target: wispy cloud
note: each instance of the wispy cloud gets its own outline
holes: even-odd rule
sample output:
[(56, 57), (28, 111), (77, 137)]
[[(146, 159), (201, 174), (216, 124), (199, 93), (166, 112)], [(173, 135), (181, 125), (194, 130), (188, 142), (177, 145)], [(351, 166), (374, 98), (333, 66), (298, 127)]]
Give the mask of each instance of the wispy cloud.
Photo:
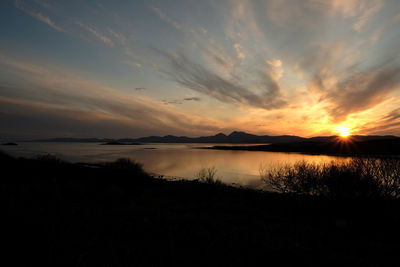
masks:
[(108, 28), (108, 32), (112, 37), (117, 39), (121, 44), (121, 45), (126, 46), (128, 41), (128, 38), (126, 36), (119, 32), (117, 32), (114, 30), (110, 28)]
[(238, 59), (244, 59), (246, 56), (243, 51), (243, 47), (240, 44), (236, 43), (235, 45), (234, 43), (235, 52), (236, 50), (236, 55)]
[(125, 60), (121, 62), (127, 65), (135, 68), (139, 68), (142, 67), (142, 63), (141, 65), (140, 63), (128, 60)]
[(14, 3), (15, 7), (16, 7), (27, 14), (40, 21), (46, 24), (56, 30), (61, 32), (65, 32), (65, 30), (59, 26), (53, 21), (52, 21), (50, 17), (43, 15), (42, 13), (31, 10), (28, 9), (24, 7), (23, 3), (19, 0), (14, 0)]
[(399, 135), (400, 129), (400, 110), (399, 108), (395, 108), (389, 112), (385, 115), (381, 116), (374, 120), (374, 123), (367, 123), (363, 125), (360, 126), (360, 132), (361, 132), (365, 134), (380, 135)]
[(339, 15), (345, 18), (352, 18), (354, 30), (359, 31), (380, 11), (384, 4), (384, 0), (311, 0), (298, 1), (284, 0), (268, 0), (268, 15), (271, 20), (283, 27), (293, 27), (297, 28), (302, 27), (307, 27), (313, 29), (323, 26), (323, 22), (326, 17)]
[(199, 97), (188, 97), (183, 99), (185, 100), (183, 101), (201, 101), (201, 98)]
[(201, 101), (201, 98), (199, 97), (189, 97), (181, 99), (165, 100), (161, 101), (166, 105), (171, 104), (175, 105), (179, 104), (178, 105), (183, 104), (183, 102), (188, 101), (197, 101), (195, 102)]
[(382, 7), (384, 2), (383, 0), (376, 0), (372, 1), (369, 1), (366, 5), (366, 6), (361, 12), (353, 26), (356, 31), (360, 31), (371, 19)]
[(282, 67), (282, 61), (277, 59), (275, 60), (266, 60), (266, 62), (268, 66), (267, 71), (272, 78), (277, 81), (278, 80), (283, 76), (284, 71)]
[(80, 22), (75, 22), (84, 29), (91, 33), (92, 34), (99, 40), (108, 45), (113, 45), (113, 41), (104, 34), (102, 33), (97, 29), (93, 26), (86, 24), (84, 24)]
[(157, 14), (159, 18), (166, 22), (173, 27), (178, 30), (182, 30), (182, 25), (177, 22), (176, 21), (172, 19), (163, 12), (160, 8), (152, 6), (151, 9)]
[(366, 110), (384, 102), (390, 94), (400, 88), (400, 67), (383, 67), (382, 69), (359, 73), (352, 75), (345, 80), (338, 83), (335, 89), (331, 89), (324, 98), (324, 100), (328, 100), (331, 104), (328, 108), (328, 112), (335, 120), (339, 121), (345, 119), (348, 114), (355, 113)]
[(175, 100), (162, 100), (163, 104), (167, 105), (171, 104), (174, 105), (178, 105), (182, 104), (182, 101), (177, 99), (173, 99)]
[(228, 80), (208, 70), (201, 65), (191, 61), (187, 57), (182, 54), (174, 55), (155, 49), (153, 49), (167, 60), (168, 68), (160, 70), (172, 80), (182, 86), (217, 99), (222, 102), (247, 105), (268, 110), (280, 108), (287, 104), (282, 98), (281, 92), (279, 84), (275, 81), (265, 72), (259, 73), (259, 78), (262, 85), (262, 93), (256, 94), (241, 84), (234, 80)]
[[(0, 66), (5, 65), (14, 69), (17, 75), (24, 75), (25, 79), (30, 80), (30, 87), (23, 84), (16, 84), (11, 87), (1, 86), (0, 100), (1, 104), (0, 113), (8, 112), (20, 116), (29, 117), (33, 114), (42, 114), (45, 109), (48, 114), (53, 113), (60, 117), (71, 118), (73, 114), (81, 113), (83, 116), (76, 116), (82, 121), (73, 127), (77, 130), (83, 123), (94, 124), (104, 120), (99, 118), (105, 118), (109, 124), (113, 119), (115, 124), (119, 124), (118, 128), (135, 129), (142, 131), (164, 133), (180, 133), (193, 134), (197, 131), (206, 132), (211, 129), (216, 129), (216, 121), (208, 118), (186, 114), (171, 107), (162, 106), (159, 101), (136, 95), (132, 95), (95, 83), (74, 75), (41, 67), (31, 68), (35, 65), (25, 63), (2, 57), (0, 61)], [(52, 121), (53, 116), (46, 115), (44, 119), (36, 116), (35, 120)], [(31, 73), (29, 69), (35, 69)], [(6, 129), (1, 126), (2, 131)], [(21, 105), (25, 108), (20, 109)]]

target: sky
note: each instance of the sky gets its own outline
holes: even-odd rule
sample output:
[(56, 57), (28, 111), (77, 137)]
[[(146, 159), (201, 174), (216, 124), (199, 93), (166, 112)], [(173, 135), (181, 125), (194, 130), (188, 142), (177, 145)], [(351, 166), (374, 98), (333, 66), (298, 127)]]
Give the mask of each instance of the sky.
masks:
[(160, 0), (85, 0), (54, 1), (50, 0), (5, 0), (0, 2), (0, 138), (95, 137), (119, 138), (155, 135), (201, 136), (240, 131), (263, 135), (296, 135), (306, 137), (337, 134), (337, 128), (348, 127), (351, 134), (372, 135), (400, 135), (400, 1), (394, 0)]

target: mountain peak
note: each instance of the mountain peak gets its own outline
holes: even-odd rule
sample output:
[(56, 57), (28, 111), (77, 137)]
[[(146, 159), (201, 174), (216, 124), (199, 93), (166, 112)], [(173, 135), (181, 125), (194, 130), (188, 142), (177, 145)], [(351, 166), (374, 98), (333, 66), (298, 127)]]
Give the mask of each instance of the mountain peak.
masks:
[(237, 137), (237, 138), (241, 137), (245, 137), (254, 136), (245, 132), (239, 131), (234, 131), (228, 136), (231, 137)]
[(216, 137), (225, 137), (227, 136), (223, 133), (219, 133), (214, 136)]

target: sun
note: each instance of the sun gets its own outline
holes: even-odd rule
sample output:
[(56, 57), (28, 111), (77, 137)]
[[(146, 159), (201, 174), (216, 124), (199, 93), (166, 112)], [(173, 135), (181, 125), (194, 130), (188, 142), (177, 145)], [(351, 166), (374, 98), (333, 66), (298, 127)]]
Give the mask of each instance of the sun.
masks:
[(350, 129), (347, 127), (339, 126), (341, 127), (337, 127), (336, 129), (337, 133), (338, 131), (340, 135), (342, 137), (348, 137), (350, 134)]

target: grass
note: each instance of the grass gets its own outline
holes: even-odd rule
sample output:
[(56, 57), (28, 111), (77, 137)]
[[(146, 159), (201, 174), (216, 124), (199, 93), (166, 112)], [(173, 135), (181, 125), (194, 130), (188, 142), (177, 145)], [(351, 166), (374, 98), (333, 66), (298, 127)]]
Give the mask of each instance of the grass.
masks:
[[(107, 164), (85, 165), (68, 163), (49, 156), (31, 159), (15, 158), (0, 152), (0, 168), (3, 174), (0, 181), (0, 200), (3, 206), (2, 223), (3, 261), (10, 257), (13, 266), (51, 265), (55, 266), (254, 266), (259, 264), (320, 266), (325, 265), (380, 266), (391, 263), (393, 259), (397, 260), (398, 241), (400, 237), (399, 200), (392, 198), (372, 198), (362, 197), (349, 199), (337, 198), (316, 194), (281, 194), (224, 186), (216, 186), (214, 182), (186, 181), (170, 181), (154, 178), (144, 172), (139, 165), (126, 159)], [(209, 177), (216, 178), (215, 168), (205, 172)]]

